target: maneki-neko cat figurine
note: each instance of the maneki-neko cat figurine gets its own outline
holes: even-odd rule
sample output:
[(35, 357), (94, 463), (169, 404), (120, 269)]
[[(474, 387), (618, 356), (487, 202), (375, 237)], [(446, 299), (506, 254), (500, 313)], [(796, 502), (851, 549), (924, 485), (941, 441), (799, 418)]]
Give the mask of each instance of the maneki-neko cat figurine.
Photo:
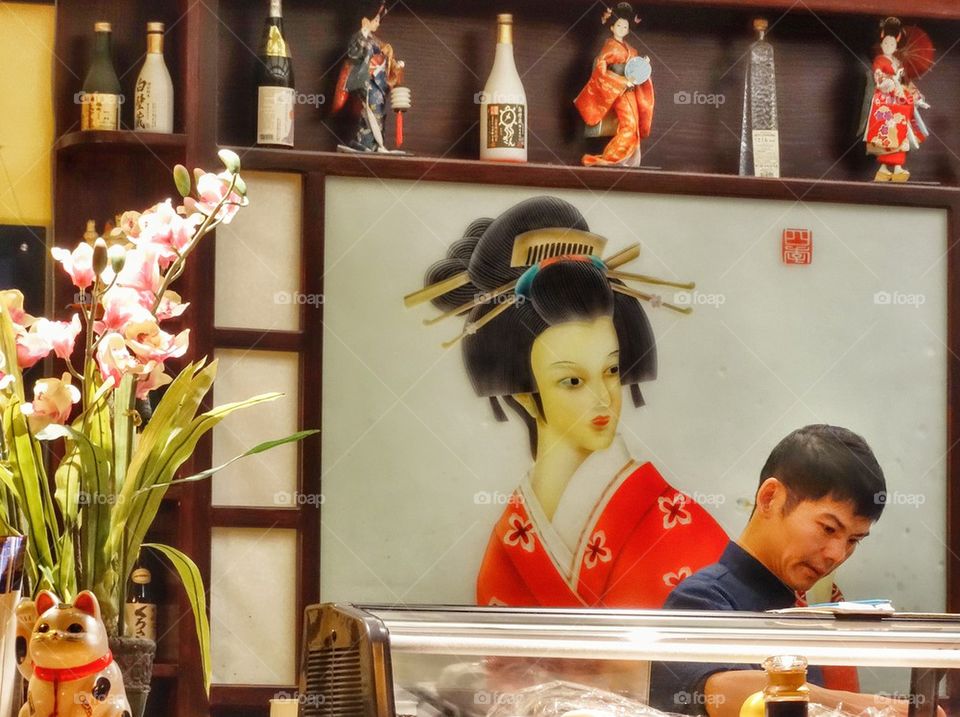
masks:
[(613, 137), (600, 155), (584, 155), (581, 162), (587, 166), (601, 165), (635, 167), (641, 164), (641, 142), (650, 135), (654, 110), (654, 93), (649, 58), (639, 56), (638, 51), (626, 41), (631, 29), (641, 21), (630, 3), (620, 2), (615, 7), (606, 9), (601, 22), (610, 28), (611, 37), (607, 38), (595, 61), (591, 77), (574, 102), (587, 126), (600, 125), (609, 114), (616, 114), (617, 128)]
[(36, 599), (35, 607), (37, 618), (33, 625), (26, 651), (22, 650), (20, 626), (33, 610), (33, 605), (26, 600), (18, 611), (17, 657), (20, 669), (29, 680), (27, 699), (19, 713), (19, 717), (131, 717), (131, 709), (127, 699), (120, 669), (113, 660), (97, 599), (92, 592), (82, 591), (72, 604), (62, 604), (53, 593), (44, 590)]
[(914, 82), (932, 66), (934, 50), (931, 42), (923, 31), (914, 27), (904, 28), (898, 18), (890, 17), (882, 21), (880, 27), (880, 46), (872, 66), (872, 83), (868, 83), (866, 111), (861, 124), (867, 153), (876, 157), (880, 165), (873, 180), (879, 182), (907, 182), (911, 173), (904, 167), (909, 152), (919, 147), (929, 134), (920, 114), (920, 109), (928, 109), (929, 105)]
[(359, 124), (354, 139), (346, 145), (338, 145), (338, 152), (374, 152), (400, 154), (401, 150), (388, 150), (384, 136), (386, 111), (388, 97), (397, 116), (396, 133), (397, 148), (403, 144), (403, 113), (411, 107), (410, 89), (402, 86), (405, 62), (396, 59), (392, 46), (379, 38), (376, 34), (387, 11), (386, 2), (365, 0), (359, 4), (362, 16), (360, 29), (351, 37), (346, 53), (347, 57), (338, 79), (332, 110), (334, 115), (349, 104), (359, 116)]

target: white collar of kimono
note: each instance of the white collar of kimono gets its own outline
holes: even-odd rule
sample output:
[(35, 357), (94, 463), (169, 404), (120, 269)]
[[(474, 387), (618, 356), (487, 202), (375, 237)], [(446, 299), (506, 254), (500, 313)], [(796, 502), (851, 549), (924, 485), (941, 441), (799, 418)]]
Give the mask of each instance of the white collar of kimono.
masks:
[(529, 471), (524, 477), (520, 485), (525, 507), (546, 549), (559, 572), (575, 591), (578, 577), (579, 557), (590, 536), (591, 529), (620, 485), (631, 472), (622, 470), (633, 461), (622, 438), (617, 435), (610, 447), (604, 450), (595, 452), (588, 457), (571, 478), (559, 502), (552, 521), (548, 520), (532, 487)]

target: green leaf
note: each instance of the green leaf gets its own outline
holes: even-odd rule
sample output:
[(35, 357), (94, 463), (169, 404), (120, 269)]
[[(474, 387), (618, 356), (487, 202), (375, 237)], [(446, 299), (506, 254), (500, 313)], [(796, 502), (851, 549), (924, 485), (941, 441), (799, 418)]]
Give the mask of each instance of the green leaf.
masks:
[(21, 402), (25, 402), (25, 396), (22, 375), (17, 361), (16, 338), (12, 320), (8, 312), (0, 307), (0, 351), (4, 358), (4, 373), (13, 377), (14, 393)]
[(173, 175), (176, 187), (182, 197), (189, 197), (192, 191), (192, 186), (190, 174), (186, 167), (178, 163), (174, 168)]
[(304, 430), (282, 438), (261, 443), (245, 452), (234, 457), (220, 465), (200, 472), (188, 477), (172, 480), (168, 482), (156, 484), (148, 488), (144, 488), (138, 491), (138, 495), (145, 492), (161, 488), (168, 488), (173, 485), (203, 480), (211, 476), (243, 458), (265, 452), (281, 445), (300, 441), (319, 432), (318, 430)]
[(167, 545), (152, 543), (145, 543), (143, 547), (158, 551), (166, 557), (177, 572), (189, 600), (194, 615), (196, 631), (200, 650), (205, 689), (209, 697), (211, 678), (210, 631), (206, 610), (206, 594), (201, 574), (197, 566), (190, 558), (180, 551)]

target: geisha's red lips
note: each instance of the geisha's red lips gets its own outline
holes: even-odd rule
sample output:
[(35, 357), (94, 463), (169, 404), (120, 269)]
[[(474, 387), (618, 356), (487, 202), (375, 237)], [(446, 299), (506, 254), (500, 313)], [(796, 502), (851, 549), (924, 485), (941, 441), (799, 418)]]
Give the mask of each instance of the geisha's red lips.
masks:
[(611, 420), (609, 416), (598, 416), (592, 420), (592, 424), (599, 428), (603, 428), (607, 426)]

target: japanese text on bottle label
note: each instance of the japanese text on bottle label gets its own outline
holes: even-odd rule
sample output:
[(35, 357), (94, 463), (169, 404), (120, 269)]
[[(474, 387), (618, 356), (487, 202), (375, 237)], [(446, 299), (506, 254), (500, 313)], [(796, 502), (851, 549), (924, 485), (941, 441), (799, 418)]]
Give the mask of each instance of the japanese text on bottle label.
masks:
[(521, 104), (490, 104), (487, 108), (487, 130), (486, 145), (488, 149), (505, 148), (514, 148), (521, 149), (525, 148), (526, 140), (525, 106)]

